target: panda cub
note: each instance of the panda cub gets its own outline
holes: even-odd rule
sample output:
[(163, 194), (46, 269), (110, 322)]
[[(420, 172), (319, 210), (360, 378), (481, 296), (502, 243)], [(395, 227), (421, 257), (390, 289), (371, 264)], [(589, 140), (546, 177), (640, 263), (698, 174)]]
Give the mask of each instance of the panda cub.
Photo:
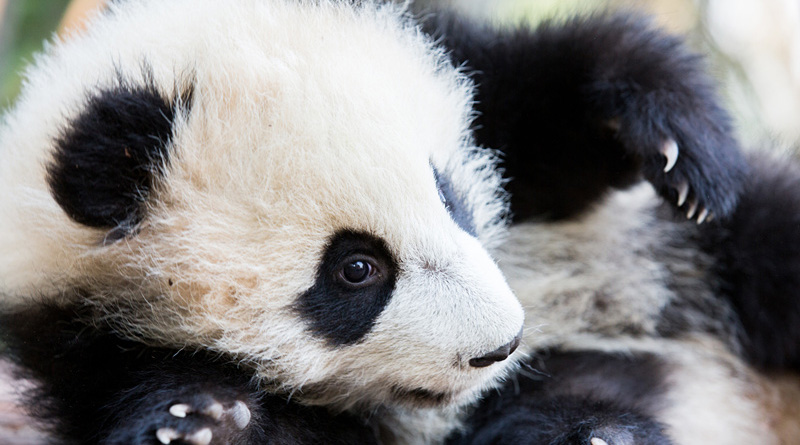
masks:
[[(795, 327), (798, 260), (793, 166), (769, 177), (742, 157), (701, 63), (677, 41), (630, 17), (599, 16), (531, 29), (495, 30), (446, 14), (427, 15), (418, 23), (400, 7), (369, 1), (117, 1), (80, 36), (51, 45), (28, 71), (26, 86), (0, 129), (0, 207), (0, 293), (3, 299), (2, 338), (21, 375), (38, 383), (28, 396), (30, 409), (63, 444), (274, 443), (696, 443), (778, 440), (762, 397), (773, 387), (756, 369), (794, 369), (798, 361)], [(675, 207), (702, 225), (677, 220)]]

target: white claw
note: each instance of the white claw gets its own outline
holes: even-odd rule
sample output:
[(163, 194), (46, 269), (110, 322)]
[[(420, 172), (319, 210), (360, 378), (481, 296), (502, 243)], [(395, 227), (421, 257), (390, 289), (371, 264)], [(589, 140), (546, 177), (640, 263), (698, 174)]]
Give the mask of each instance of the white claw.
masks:
[(221, 420), (224, 410), (223, 405), (215, 401), (213, 404), (203, 410), (202, 414), (206, 415), (216, 420)]
[(697, 201), (695, 200), (689, 202), (689, 208), (687, 212), (687, 219), (691, 219), (694, 215), (696, 212), (698, 205)]
[(186, 404), (175, 404), (169, 408), (169, 411), (173, 416), (181, 418), (185, 418), (187, 414), (192, 411), (191, 407)]
[(591, 445), (608, 445), (606, 441), (600, 438), (596, 437), (595, 437), (590, 440)]
[(684, 181), (677, 186), (678, 195), (678, 199), (677, 203), (678, 207), (682, 206), (685, 202), (688, 196), (689, 191), (689, 187), (688, 182)]
[(709, 214), (709, 213), (708, 209), (704, 208), (700, 213), (698, 217), (697, 224), (702, 224), (707, 218)]
[(213, 434), (210, 428), (204, 428), (192, 434), (185, 437), (186, 442), (192, 445), (209, 445), (213, 437)]
[(236, 401), (233, 407), (231, 408), (230, 413), (237, 427), (242, 430), (248, 425), (251, 419), (251, 413), (246, 404), (241, 401)]
[(707, 218), (706, 219), (707, 222), (710, 222), (714, 220), (715, 218), (713, 212), (709, 212), (709, 214)]
[(174, 430), (170, 428), (161, 428), (156, 431), (156, 436), (159, 441), (160, 442), (165, 445), (170, 444), (172, 440), (180, 438), (180, 435)]
[(660, 150), (662, 154), (666, 157), (667, 161), (663, 171), (668, 172), (673, 168), (676, 163), (678, 159), (679, 154), (679, 150), (676, 140), (670, 139), (665, 141)]

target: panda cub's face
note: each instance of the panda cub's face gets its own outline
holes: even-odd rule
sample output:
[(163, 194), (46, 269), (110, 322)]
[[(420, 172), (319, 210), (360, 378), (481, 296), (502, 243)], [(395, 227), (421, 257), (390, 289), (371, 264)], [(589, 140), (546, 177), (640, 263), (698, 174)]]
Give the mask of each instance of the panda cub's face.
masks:
[[(63, 299), (65, 287), (100, 308), (105, 318), (119, 333), (157, 345), (206, 348), (230, 354), (254, 367), (265, 384), (311, 402), (345, 406), (399, 401), (423, 406), (467, 401), (505, 371), (522, 326), (523, 312), (485, 248), (498, 240), (505, 208), (492, 156), (469, 145), (471, 85), (391, 6), (251, 2), (179, 1), (124, 4), (94, 24), (90, 34), (57, 47), (32, 72), (30, 86), (12, 115), (15, 123), (36, 120), (46, 129), (39, 138), (9, 125), (3, 135), (3, 148), (21, 145), (32, 153), (9, 156), (20, 173), (2, 175), (3, 187), (36, 187), (53, 198), (7, 215), (0, 223), (33, 246), (48, 245), (1, 266), (5, 291), (17, 294), (54, 283)], [(21, 209), (20, 202), (2, 202)]]

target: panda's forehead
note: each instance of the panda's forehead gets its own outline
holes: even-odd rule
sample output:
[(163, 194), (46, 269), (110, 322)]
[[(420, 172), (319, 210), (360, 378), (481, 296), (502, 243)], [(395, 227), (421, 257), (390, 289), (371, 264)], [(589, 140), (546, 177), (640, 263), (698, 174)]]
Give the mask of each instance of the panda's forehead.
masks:
[[(432, 164), (443, 164), (462, 152), (464, 123), (454, 119), (446, 123), (435, 116), (442, 110), (404, 110), (386, 102), (383, 91), (374, 92), (372, 97), (352, 102), (345, 96), (328, 92), (312, 100), (301, 91), (291, 91), (273, 83), (259, 84), (254, 92), (242, 86), (227, 86), (223, 95), (211, 81), (211, 86), (198, 83), (197, 99), (186, 129), (176, 133), (170, 179), (176, 194), (195, 194), (191, 204), (195, 206), (205, 198), (225, 197), (228, 203), (242, 202), (242, 213), (259, 209), (269, 222), (317, 227), (324, 225), (330, 230), (348, 228), (376, 233), (380, 230), (396, 232), (397, 225), (406, 226), (423, 222), (420, 218), (444, 213), (438, 200)], [(440, 97), (438, 107), (447, 101)], [(411, 87), (408, 95), (416, 94)], [(450, 114), (461, 112), (456, 108)]]
[[(200, 154), (187, 152), (189, 148), (179, 148), (170, 173), (171, 193), (179, 195), (193, 195), (192, 204), (196, 206), (205, 200), (227, 199), (229, 203), (241, 202), (243, 211), (260, 209), (274, 221), (288, 218), (305, 225), (325, 224), (332, 227), (351, 227), (374, 232), (376, 227), (385, 227), (392, 221), (399, 222), (431, 211), (430, 207), (440, 207), (430, 153), (413, 145), (404, 150), (388, 145), (360, 141), (354, 146), (317, 145), (317, 141), (283, 141), (284, 145), (276, 147), (270, 139), (253, 147), (234, 147), (231, 152)], [(219, 149), (220, 145), (207, 141), (208, 145)]]
[(170, 203), (178, 206), (178, 215), (187, 220), (204, 221), (207, 214), (220, 213), (227, 228), (250, 233), (246, 238), (271, 244), (275, 239), (291, 236), (313, 243), (309, 250), (316, 251), (333, 234), (344, 229), (368, 233), (387, 239), (390, 248), (406, 251), (405, 245), (421, 243), (421, 232), (435, 226), (454, 227), (438, 197), (431, 158), (440, 162), (459, 153), (461, 141), (454, 137), (447, 140), (438, 135), (428, 136), (409, 131), (401, 137), (397, 135), (402, 129), (394, 129), (395, 135), (370, 130), (370, 122), (362, 122), (365, 128), (325, 123), (326, 132), (315, 132), (303, 127), (304, 122), (283, 122), (269, 115), (255, 125), (251, 119), (248, 126), (231, 125), (209, 130), (209, 109), (196, 102), (185, 131), (177, 133), (167, 179), (169, 186), (161, 192), (162, 214), (167, 220), (176, 214)]

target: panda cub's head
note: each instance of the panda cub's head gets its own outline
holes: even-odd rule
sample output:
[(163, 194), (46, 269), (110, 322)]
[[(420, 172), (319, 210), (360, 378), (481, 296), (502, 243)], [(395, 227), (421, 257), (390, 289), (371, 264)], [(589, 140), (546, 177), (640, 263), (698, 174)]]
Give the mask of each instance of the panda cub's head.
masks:
[(396, 8), (364, 2), (356, 7), (335, 2), (172, 0), (120, 3), (91, 25), (89, 33), (53, 46), (28, 73), (29, 81), (17, 106), (8, 113), (2, 133), (0, 250), (13, 253), (0, 260), (0, 287), (17, 304), (30, 304), (27, 296), (96, 306), (98, 316), (122, 335), (154, 345), (208, 349), (230, 355), (254, 367), (264, 384), (312, 402), (346, 406), (397, 401), (419, 405), (465, 402), (503, 373), (522, 326), (523, 312), (486, 250), (502, 233), (505, 205), (492, 156), (470, 145), (471, 84)]

